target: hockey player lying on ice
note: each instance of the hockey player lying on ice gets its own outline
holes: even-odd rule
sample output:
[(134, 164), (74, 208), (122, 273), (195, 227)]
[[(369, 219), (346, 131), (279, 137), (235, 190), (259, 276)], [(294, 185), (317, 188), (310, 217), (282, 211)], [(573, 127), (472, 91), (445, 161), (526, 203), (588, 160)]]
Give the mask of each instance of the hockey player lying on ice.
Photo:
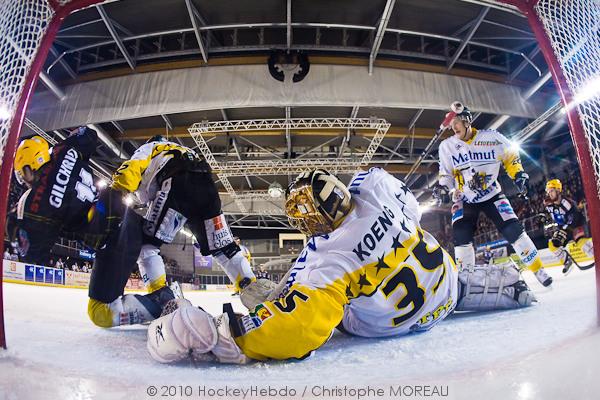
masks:
[[(97, 251), (90, 282), (88, 312), (90, 318), (97, 326), (108, 327), (145, 322), (160, 316), (163, 306), (175, 296), (166, 284), (165, 266), (158, 250), (162, 243), (169, 243), (186, 222), (199, 241), (202, 254), (214, 254), (238, 288), (250, 284), (255, 279), (249, 264), (235, 243), (221, 212), (221, 204), (209, 166), (190, 149), (155, 136), (136, 151), (130, 160), (123, 163), (114, 176), (112, 186), (97, 193), (88, 159), (97, 147), (97, 135), (94, 130), (83, 127), (74, 131), (70, 137), (50, 149), (47, 142), (39, 135), (23, 140), (17, 149), (14, 166), (16, 180), (32, 188), (21, 197), (16, 218), (11, 218), (10, 233), (19, 237), (23, 249), (22, 260), (42, 265), (48, 260), (52, 246), (60, 235), (69, 235)], [(136, 260), (145, 283), (150, 293), (146, 295), (123, 294), (126, 283), (136, 264)], [(148, 205), (148, 212), (144, 218), (122, 204), (123, 193), (133, 193), (140, 204)]]
[(450, 255), (440, 247), (435, 238), (421, 228), (417, 200), (403, 183), (380, 168), (373, 168), (368, 171), (357, 173), (347, 187), (331, 174), (321, 169), (302, 174), (287, 189), (286, 212), (292, 225), (311, 238), (287, 276), (274, 288), (259, 280), (242, 290), (241, 300), (251, 311), (249, 315), (236, 315), (225, 307), (227, 312), (215, 317), (181, 299), (175, 301), (174, 311), (152, 322), (148, 330), (147, 347), (152, 357), (159, 362), (174, 362), (192, 355), (208, 354), (223, 363), (244, 363), (250, 360), (283, 359), (302, 359), (327, 342), (336, 327), (345, 333), (366, 337), (386, 337), (428, 330), (440, 322), (454, 310), (483, 310), (516, 308), (530, 305), (535, 298), (515, 268), (489, 267), (458, 271)]

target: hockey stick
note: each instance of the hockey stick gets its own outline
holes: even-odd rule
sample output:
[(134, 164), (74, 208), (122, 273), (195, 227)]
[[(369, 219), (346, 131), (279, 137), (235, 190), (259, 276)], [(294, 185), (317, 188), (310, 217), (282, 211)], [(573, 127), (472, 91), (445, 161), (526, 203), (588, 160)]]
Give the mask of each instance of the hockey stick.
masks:
[(563, 249), (567, 257), (578, 269), (582, 270), (586, 270), (594, 267), (595, 266), (595, 262), (592, 262), (590, 265), (582, 266), (579, 264), (565, 247), (564, 249)]
[(460, 109), (455, 106), (456, 102), (451, 105), (452, 111), (448, 112), (436, 132), (436, 133), (417, 160), (415, 162), (407, 174), (404, 178), (404, 182), (408, 182), (408, 178), (415, 172), (425, 158), (430, 152), (441, 136), (444, 131), (449, 128), (452, 121), (457, 114)]

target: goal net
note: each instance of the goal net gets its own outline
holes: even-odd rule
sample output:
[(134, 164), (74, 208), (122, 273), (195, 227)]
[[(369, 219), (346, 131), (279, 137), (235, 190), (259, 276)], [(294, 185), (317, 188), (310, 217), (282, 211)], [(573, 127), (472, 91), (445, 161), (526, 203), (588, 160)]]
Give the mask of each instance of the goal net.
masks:
[[(4, 250), (4, 236), (9, 187), (15, 150), (29, 99), (33, 91), (54, 38), (64, 18), (75, 10), (102, 2), (99, 0), (0, 0), (0, 166), (0, 228), (3, 236), (0, 242), (0, 255)], [(2, 290), (2, 273), (0, 273), (0, 347), (6, 347), (3, 317)]]
[[(600, 206), (598, 182), (600, 175), (600, 73), (600, 2), (596, 0), (541, 0), (537, 1), (515, 0), (502, 1), (516, 6), (527, 16), (551, 71), (564, 103), (572, 135), (578, 154), (591, 221), (600, 221)], [(75, 10), (103, 2), (100, 0), (1, 0), (0, 5), (0, 160), (0, 227), (4, 233), (10, 179), (14, 154), (28, 102), (42, 71), (42, 67), (55, 36), (64, 18)], [(0, 347), (6, 347), (2, 309), (2, 274), (0, 274)], [(594, 238), (600, 238), (600, 223), (591, 223)], [(0, 241), (0, 253), (3, 253), (4, 241)], [(596, 255), (600, 255), (600, 244), (596, 248)], [(596, 274), (597, 279), (600, 287), (600, 274)]]
[[(600, 57), (600, 0), (540, 0), (534, 1), (514, 0), (503, 1), (515, 5), (526, 15), (551, 72), (562, 101), (569, 124), (571, 134), (577, 153), (587, 203), (592, 235), (596, 242), (600, 236)], [(598, 321), (600, 325), (600, 266), (597, 265), (596, 277)], [(595, 259), (600, 261), (600, 245), (595, 245)]]

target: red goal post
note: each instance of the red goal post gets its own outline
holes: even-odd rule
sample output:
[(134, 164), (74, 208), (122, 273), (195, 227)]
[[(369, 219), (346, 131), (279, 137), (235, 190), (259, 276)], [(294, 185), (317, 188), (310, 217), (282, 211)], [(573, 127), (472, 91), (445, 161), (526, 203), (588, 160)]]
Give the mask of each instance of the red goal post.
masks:
[[(63, 21), (73, 11), (103, 2), (102, 0), (1, 0), (0, 5), (0, 157), (2, 161), (0, 169), (0, 227), (2, 234), (2, 241), (0, 241), (0, 255), (4, 252), (4, 235), (13, 159), (27, 107), (50, 48)], [(6, 339), (4, 325), (2, 290), (2, 273), (0, 273), (0, 347), (6, 348)]]
[[(598, 185), (600, 174), (600, 95), (577, 103), (577, 96), (590, 81), (600, 78), (600, 3), (596, 0), (502, 0), (502, 2), (516, 6), (526, 15), (546, 60), (565, 107), (583, 178), (593, 237), (600, 238), (600, 201)], [(0, 169), (0, 229), (4, 230), (13, 160), (26, 109), (53, 41), (64, 19), (73, 11), (104, 2), (103, 0), (1, 0), (0, 5), (0, 157), (2, 161)], [(0, 347), (6, 347), (3, 316), (2, 291), (2, 276), (0, 272)], [(600, 266), (596, 265), (597, 288), (600, 288)], [(600, 290), (597, 289), (598, 303), (598, 317), (600, 322)], [(595, 258), (600, 261), (600, 244), (595, 249)], [(0, 243), (0, 254), (4, 252), (2, 239)]]

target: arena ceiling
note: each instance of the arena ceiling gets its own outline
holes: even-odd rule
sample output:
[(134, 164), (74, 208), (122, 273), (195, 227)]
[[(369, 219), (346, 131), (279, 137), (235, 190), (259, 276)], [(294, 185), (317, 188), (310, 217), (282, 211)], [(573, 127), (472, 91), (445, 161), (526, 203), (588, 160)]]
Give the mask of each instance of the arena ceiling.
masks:
[[(194, 123), (242, 120), (306, 118), (383, 118), (391, 125), (368, 163), (381, 166), (403, 178), (416, 162), (420, 163), (409, 180), (413, 190), (424, 194), (437, 175), (437, 144), (423, 157), (451, 100), (463, 100), (476, 115), (476, 127), (495, 127), (509, 136), (526, 135), (538, 147), (566, 128), (548, 69), (525, 18), (515, 9), (491, 0), (395, 0), (351, 1), (267, 0), (258, 3), (241, 0), (216, 1), (200, 0), (115, 0), (74, 13), (67, 18), (55, 40), (27, 115), (28, 125), (23, 135), (40, 128), (60, 141), (68, 127), (90, 123), (103, 133), (103, 143), (93, 161), (108, 175), (147, 138), (160, 133), (191, 147), (198, 146), (187, 130)], [(362, 158), (374, 140), (374, 132), (343, 128), (324, 130), (274, 128), (269, 130), (227, 130), (203, 136), (217, 163), (281, 160), (294, 164), (297, 160)], [(287, 227), (281, 216), (281, 200), (265, 198), (265, 190), (275, 181), (285, 187), (293, 174), (265, 169), (247, 176), (219, 176), (225, 206), (238, 227)], [(274, 50), (297, 52), (308, 55), (311, 70), (301, 83), (279, 82), (270, 76), (266, 62)]]

